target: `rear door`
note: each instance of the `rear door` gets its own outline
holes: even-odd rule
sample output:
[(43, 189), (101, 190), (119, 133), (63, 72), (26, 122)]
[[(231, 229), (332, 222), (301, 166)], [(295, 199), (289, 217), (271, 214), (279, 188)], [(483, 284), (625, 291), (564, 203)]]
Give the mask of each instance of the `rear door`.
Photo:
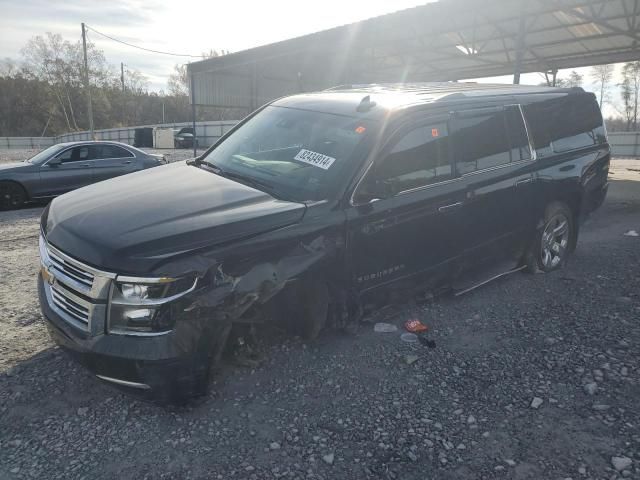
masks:
[(69, 148), (61, 152), (53, 158), (60, 160), (57, 164), (50, 161), (46, 162), (40, 169), (41, 186), (38, 196), (56, 196), (92, 183), (94, 158), (90, 145), (82, 145)]
[(94, 145), (96, 160), (94, 164), (94, 181), (97, 182), (136, 171), (141, 169), (141, 164), (139, 159), (135, 157), (133, 153), (121, 146), (108, 144)]
[(354, 197), (357, 204), (358, 190), (366, 190), (372, 182), (386, 183), (395, 194), (389, 197), (350, 208), (347, 213), (349, 248), (356, 285), (363, 291), (397, 280), (423, 274), (436, 283), (451, 273), (455, 259), (463, 252), (460, 237), (461, 214), (465, 191), (463, 183), (456, 178), (453, 168), (447, 117), (418, 124), (408, 125), (396, 134), (361, 183)]
[(520, 105), (455, 112), (454, 118), (454, 135), (456, 173), (460, 175), (466, 190), (462, 217), (465, 246), (465, 265), (471, 265), (499, 259), (517, 258), (523, 244), (532, 233), (534, 226), (533, 183), (533, 156)]

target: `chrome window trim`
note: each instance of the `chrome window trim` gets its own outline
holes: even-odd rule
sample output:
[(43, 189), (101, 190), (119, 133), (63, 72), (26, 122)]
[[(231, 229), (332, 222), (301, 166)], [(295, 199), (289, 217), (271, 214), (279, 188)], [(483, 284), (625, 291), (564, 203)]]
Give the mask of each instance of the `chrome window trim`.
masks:
[(523, 160), (516, 162), (505, 164), (474, 171), (467, 173), (463, 174), (458, 178), (463, 178), (479, 174), (481, 174), (493, 171), (510, 167), (523, 165), (528, 164), (533, 161), (529, 159), (527, 160)]
[(394, 197), (427, 189), (447, 184), (451, 184), (459, 181), (463, 178), (461, 177), (457, 177), (439, 182), (425, 185), (423, 186), (417, 187), (399, 192), (394, 195)]
[(537, 159), (537, 152), (534, 146), (531, 133), (530, 132), (530, 128), (527, 120), (524, 114), (524, 110), (523, 109), (522, 104), (517, 104), (524, 124), (528, 140), (530, 150), (531, 154), (531, 158), (527, 161), (535, 162)]

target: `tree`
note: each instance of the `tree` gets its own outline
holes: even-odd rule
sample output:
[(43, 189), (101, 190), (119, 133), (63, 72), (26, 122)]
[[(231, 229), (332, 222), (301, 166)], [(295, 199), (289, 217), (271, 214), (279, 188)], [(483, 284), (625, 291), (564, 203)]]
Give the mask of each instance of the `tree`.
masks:
[(622, 71), (623, 82), (620, 85), (624, 109), (623, 113), (627, 123), (627, 130), (636, 130), (638, 123), (638, 112), (640, 88), (640, 61), (635, 61), (624, 64)]
[(182, 96), (187, 97), (189, 92), (189, 88), (187, 74), (187, 64), (176, 64), (174, 66), (174, 70), (169, 76), (167, 84), (167, 88), (170, 95), (177, 96), (177, 97)]
[[(45, 36), (36, 36), (29, 40), (27, 44), (21, 51), (23, 59), (23, 69), (28, 78), (36, 79), (46, 82), (50, 87), (50, 92), (64, 117), (68, 129), (78, 130), (77, 111), (83, 111), (82, 106), (83, 97), (82, 93), (84, 68), (82, 46), (80, 42), (72, 43), (64, 39), (61, 35), (48, 32)], [(92, 87), (100, 87), (105, 85), (112, 74), (102, 52), (89, 42), (87, 48), (89, 75)]]
[(608, 101), (608, 96), (609, 84), (613, 77), (614, 69), (614, 65), (599, 65), (591, 67), (590, 75), (599, 91), (599, 104), (601, 109), (605, 101)]
[(565, 81), (564, 86), (568, 87), (566, 88), (581, 87), (583, 83), (583, 75), (580, 74), (574, 70), (570, 73), (568, 78)]

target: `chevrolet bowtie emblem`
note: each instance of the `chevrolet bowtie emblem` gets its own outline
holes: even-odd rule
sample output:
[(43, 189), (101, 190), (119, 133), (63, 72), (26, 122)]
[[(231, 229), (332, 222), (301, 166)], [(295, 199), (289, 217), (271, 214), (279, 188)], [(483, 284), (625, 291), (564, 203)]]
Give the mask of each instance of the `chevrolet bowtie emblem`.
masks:
[(42, 274), (43, 278), (49, 285), (53, 285), (55, 282), (55, 276), (51, 270), (51, 269), (50, 265), (43, 265), (42, 270)]

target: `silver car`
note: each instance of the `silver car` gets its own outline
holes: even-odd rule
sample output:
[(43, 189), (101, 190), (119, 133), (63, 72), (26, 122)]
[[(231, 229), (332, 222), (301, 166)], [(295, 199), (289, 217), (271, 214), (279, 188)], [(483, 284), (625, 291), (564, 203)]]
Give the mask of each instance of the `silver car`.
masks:
[(148, 154), (138, 149), (122, 143), (97, 141), (56, 144), (44, 150), (27, 160), (16, 163), (0, 164), (0, 210), (19, 207), (28, 201), (51, 198), (87, 185), (114, 177), (164, 164), (163, 155)]

